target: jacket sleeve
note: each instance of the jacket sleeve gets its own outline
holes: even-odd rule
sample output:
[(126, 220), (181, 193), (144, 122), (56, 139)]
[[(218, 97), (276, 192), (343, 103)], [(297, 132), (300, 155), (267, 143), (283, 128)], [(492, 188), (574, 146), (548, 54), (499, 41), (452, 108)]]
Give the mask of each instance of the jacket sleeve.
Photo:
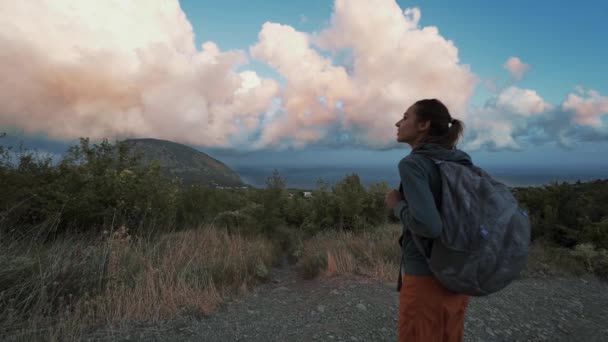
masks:
[(406, 200), (399, 201), (394, 208), (394, 213), (400, 220), (405, 225), (414, 233), (420, 236), (428, 238), (435, 238), (439, 237), (442, 227), (442, 222), (431, 190), (429, 181), (423, 168), (415, 161), (404, 158), (400, 162), (398, 167), (404, 194)]

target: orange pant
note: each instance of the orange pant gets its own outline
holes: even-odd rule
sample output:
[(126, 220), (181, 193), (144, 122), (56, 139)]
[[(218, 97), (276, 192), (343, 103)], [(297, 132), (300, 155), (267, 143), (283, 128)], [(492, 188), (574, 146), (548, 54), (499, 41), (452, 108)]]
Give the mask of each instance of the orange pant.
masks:
[(469, 296), (452, 292), (443, 287), (434, 276), (420, 276), (404, 275), (403, 280), (403, 286), (400, 291), (399, 342), (411, 342), (415, 341), (428, 342), (450, 342), (463, 341), (465, 312), (469, 301)]

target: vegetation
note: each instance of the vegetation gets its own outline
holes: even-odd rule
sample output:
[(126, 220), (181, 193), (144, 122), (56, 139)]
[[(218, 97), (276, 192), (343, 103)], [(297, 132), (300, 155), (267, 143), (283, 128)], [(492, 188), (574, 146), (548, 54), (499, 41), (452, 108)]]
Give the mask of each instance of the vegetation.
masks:
[[(320, 179), (310, 198), (295, 189), (286, 189), (285, 181), (277, 171), (268, 177), (265, 188), (217, 188), (205, 183), (186, 184), (162, 171), (163, 164), (149, 160), (142, 164), (144, 155), (132, 152), (128, 143), (103, 141), (97, 144), (82, 138), (79, 144), (70, 148), (61, 160), (55, 161), (31, 151), (16, 151), (0, 146), (0, 334), (23, 334), (23, 340), (69, 340), (98, 325), (114, 325), (134, 320), (158, 320), (180, 315), (205, 315), (227, 297), (243, 294), (252, 286), (267, 279), (272, 266), (286, 257), (303, 277), (326, 276), (349, 273), (364, 275), (395, 282), (399, 259), (398, 237), (402, 228), (384, 207), (384, 195), (390, 189), (385, 182), (365, 187), (355, 173), (332, 185)], [(532, 221), (534, 247), (526, 275), (540, 275), (593, 273), (604, 278), (608, 274), (608, 179), (584, 183), (554, 183), (539, 187), (513, 189)]]
[(554, 183), (541, 187), (536, 187), (516, 189), (515, 193), (521, 204), (529, 210), (533, 229), (533, 240), (543, 239), (563, 247), (570, 248), (582, 243), (592, 244), (597, 248), (608, 249), (608, 179), (584, 183), (578, 182), (574, 184), (562, 183)]
[(232, 170), (221, 162), (211, 157), (206, 154), (188, 146), (165, 140), (151, 139), (130, 139), (124, 141), (133, 151), (141, 154), (142, 160), (142, 164), (148, 166), (155, 162), (159, 162), (163, 174), (168, 177), (177, 177), (186, 185), (197, 183), (208, 185), (227, 186), (232, 187), (245, 186), (237, 173)]

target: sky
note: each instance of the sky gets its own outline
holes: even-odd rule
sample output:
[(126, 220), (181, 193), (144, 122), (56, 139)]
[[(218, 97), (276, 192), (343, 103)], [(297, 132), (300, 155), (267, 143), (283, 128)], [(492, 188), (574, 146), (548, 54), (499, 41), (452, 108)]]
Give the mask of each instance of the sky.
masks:
[(508, 167), (607, 168), (608, 164), (608, 69), (607, 65), (608, 4), (604, 1), (580, 1), (560, 4), (553, 1), (431, 1), (357, 0), (257, 1), (251, 0), (197, 1), (193, 0), (103, 1), (62, 0), (59, 1), (0, 2), (0, 130), (8, 133), (4, 143), (20, 141), (39, 150), (59, 154), (80, 137), (118, 139), (151, 137), (184, 143), (208, 153), (234, 167), (286, 165), (292, 166), (379, 165), (393, 167), (409, 150), (395, 142), (395, 123), (411, 103), (423, 98), (438, 98), (446, 104), (454, 117), (465, 122), (465, 135), (459, 146), (481, 166)]

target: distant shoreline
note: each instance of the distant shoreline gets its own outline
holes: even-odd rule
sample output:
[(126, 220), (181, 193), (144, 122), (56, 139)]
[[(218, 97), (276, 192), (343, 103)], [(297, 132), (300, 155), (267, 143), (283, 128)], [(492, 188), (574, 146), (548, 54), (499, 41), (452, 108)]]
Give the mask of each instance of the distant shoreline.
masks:
[[(286, 186), (292, 188), (313, 189), (317, 188), (317, 181), (320, 177), (331, 185), (335, 184), (349, 174), (356, 173), (361, 178), (361, 182), (366, 185), (384, 181), (391, 185), (399, 183), (399, 178), (396, 172), (388, 168), (374, 167), (276, 167), (280, 174), (286, 181)], [(556, 182), (574, 183), (578, 181), (585, 182), (601, 179), (608, 179), (608, 170), (597, 169), (585, 170), (569, 170), (530, 168), (497, 168), (487, 167), (487, 171), (498, 180), (511, 187), (528, 187), (541, 186)], [(257, 167), (240, 166), (233, 168), (245, 183), (258, 187), (263, 187), (266, 179), (275, 168), (265, 166)]]

